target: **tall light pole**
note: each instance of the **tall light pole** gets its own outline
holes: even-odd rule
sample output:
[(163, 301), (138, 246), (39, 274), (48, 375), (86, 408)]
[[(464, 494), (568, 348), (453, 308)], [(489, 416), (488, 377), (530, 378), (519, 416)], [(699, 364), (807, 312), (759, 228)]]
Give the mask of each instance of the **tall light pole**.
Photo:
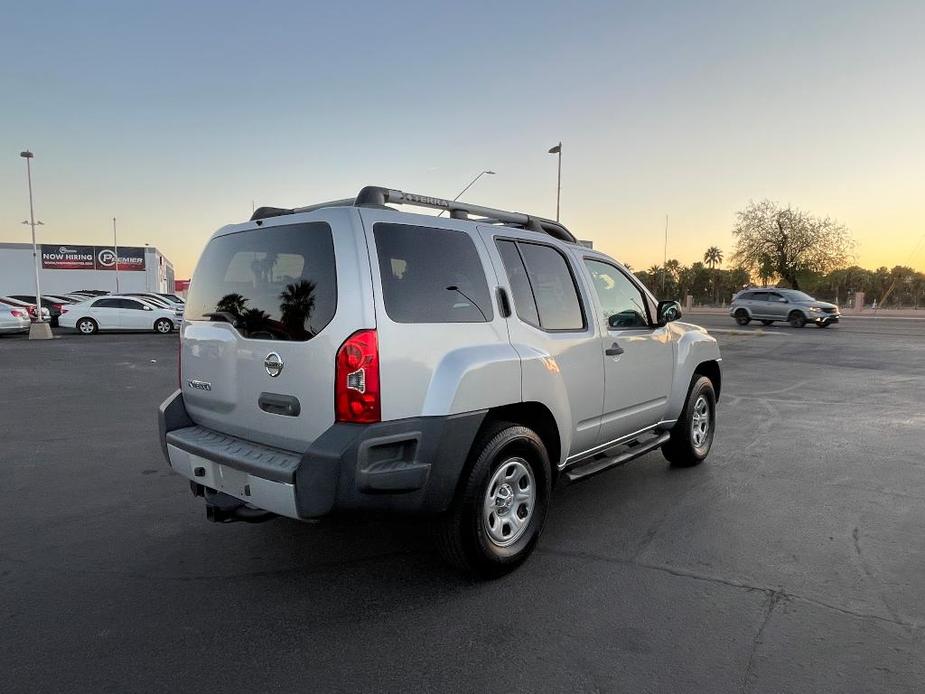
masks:
[(557, 154), (558, 156), (557, 194), (556, 201), (556, 221), (559, 222), (560, 212), (561, 177), (562, 142), (561, 141), (556, 145), (548, 150), (548, 154)]
[[(454, 203), (456, 201), (469, 189), (484, 175), (495, 175), (495, 172), (490, 170), (484, 170), (478, 174), (475, 178), (458, 193), (453, 199)], [(445, 210), (443, 210), (436, 216), (438, 217), (442, 216), (442, 215)]]
[(115, 283), (116, 293), (119, 294), (119, 257), (117, 240), (116, 221), (116, 217), (112, 217), (115, 261)]
[(30, 218), (28, 222), (31, 228), (33, 251), (33, 263), (36, 297), (36, 322), (30, 325), (30, 339), (51, 339), (52, 335), (49, 325), (44, 322), (41, 300), (40, 282), (35, 227), (43, 222), (36, 222), (35, 218), (31, 178), (31, 159), (35, 156), (30, 150), (21, 151), (20, 156), (26, 160), (30, 213)]

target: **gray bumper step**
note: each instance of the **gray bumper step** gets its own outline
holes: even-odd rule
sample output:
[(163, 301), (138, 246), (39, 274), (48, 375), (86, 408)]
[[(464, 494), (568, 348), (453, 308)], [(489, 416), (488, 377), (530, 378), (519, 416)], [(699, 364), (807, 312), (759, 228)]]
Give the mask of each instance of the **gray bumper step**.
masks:
[(295, 472), (301, 461), (301, 454), (265, 446), (208, 429), (197, 425), (171, 431), (166, 434), (167, 443), (187, 452), (247, 473), (270, 480), (288, 483), (293, 482)]

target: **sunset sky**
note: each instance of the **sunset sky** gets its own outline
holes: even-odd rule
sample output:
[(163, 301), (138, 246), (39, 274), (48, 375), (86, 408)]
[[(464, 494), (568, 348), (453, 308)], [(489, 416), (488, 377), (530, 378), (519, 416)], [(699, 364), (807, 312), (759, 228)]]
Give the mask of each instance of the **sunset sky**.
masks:
[(483, 168), (498, 172), (480, 180), (465, 200), (554, 217), (557, 161), (546, 149), (563, 141), (562, 221), (578, 236), (638, 269), (661, 262), (665, 214), (670, 216), (669, 256), (690, 264), (715, 244), (731, 256), (734, 213), (752, 199), (769, 198), (840, 219), (853, 233), (861, 266), (908, 264), (925, 268), (925, 2), (621, 3), (533, 2), (349, 3), (160, 2), (18, 3), (6, 6), (0, 32), (0, 241), (28, 241), (28, 201), (21, 149), (31, 148), (40, 241), (103, 244), (111, 239), (111, 217), (119, 217), (120, 245), (156, 244), (175, 264), (178, 277), (188, 277), (208, 235), (222, 224), (247, 219), (253, 204), (292, 206), (353, 195), (367, 183), (451, 198)]

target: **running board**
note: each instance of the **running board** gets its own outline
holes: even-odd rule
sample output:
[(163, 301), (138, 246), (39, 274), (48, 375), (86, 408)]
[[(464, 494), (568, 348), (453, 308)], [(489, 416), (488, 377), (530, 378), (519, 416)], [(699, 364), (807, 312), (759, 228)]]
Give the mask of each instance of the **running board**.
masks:
[(588, 462), (567, 470), (564, 475), (569, 482), (574, 482), (588, 478), (609, 469), (626, 463), (658, 448), (670, 439), (670, 432), (665, 432), (650, 440), (640, 444), (614, 457), (595, 458)]

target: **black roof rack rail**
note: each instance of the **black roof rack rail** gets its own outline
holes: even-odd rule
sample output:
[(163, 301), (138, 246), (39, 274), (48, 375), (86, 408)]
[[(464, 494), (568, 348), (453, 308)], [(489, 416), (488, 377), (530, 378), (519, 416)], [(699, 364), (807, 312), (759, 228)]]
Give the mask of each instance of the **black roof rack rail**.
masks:
[(476, 221), (488, 224), (502, 224), (547, 234), (559, 240), (571, 243), (578, 243), (576, 237), (561, 223), (544, 218), (517, 212), (513, 212), (457, 201), (405, 192), (398, 190), (375, 186), (365, 186), (355, 198), (343, 199), (292, 209), (269, 207), (261, 207), (254, 211), (251, 221), (335, 206), (349, 206), (382, 207), (391, 204), (403, 204), (449, 211), (452, 219), (470, 219), (470, 215), (477, 217)]

